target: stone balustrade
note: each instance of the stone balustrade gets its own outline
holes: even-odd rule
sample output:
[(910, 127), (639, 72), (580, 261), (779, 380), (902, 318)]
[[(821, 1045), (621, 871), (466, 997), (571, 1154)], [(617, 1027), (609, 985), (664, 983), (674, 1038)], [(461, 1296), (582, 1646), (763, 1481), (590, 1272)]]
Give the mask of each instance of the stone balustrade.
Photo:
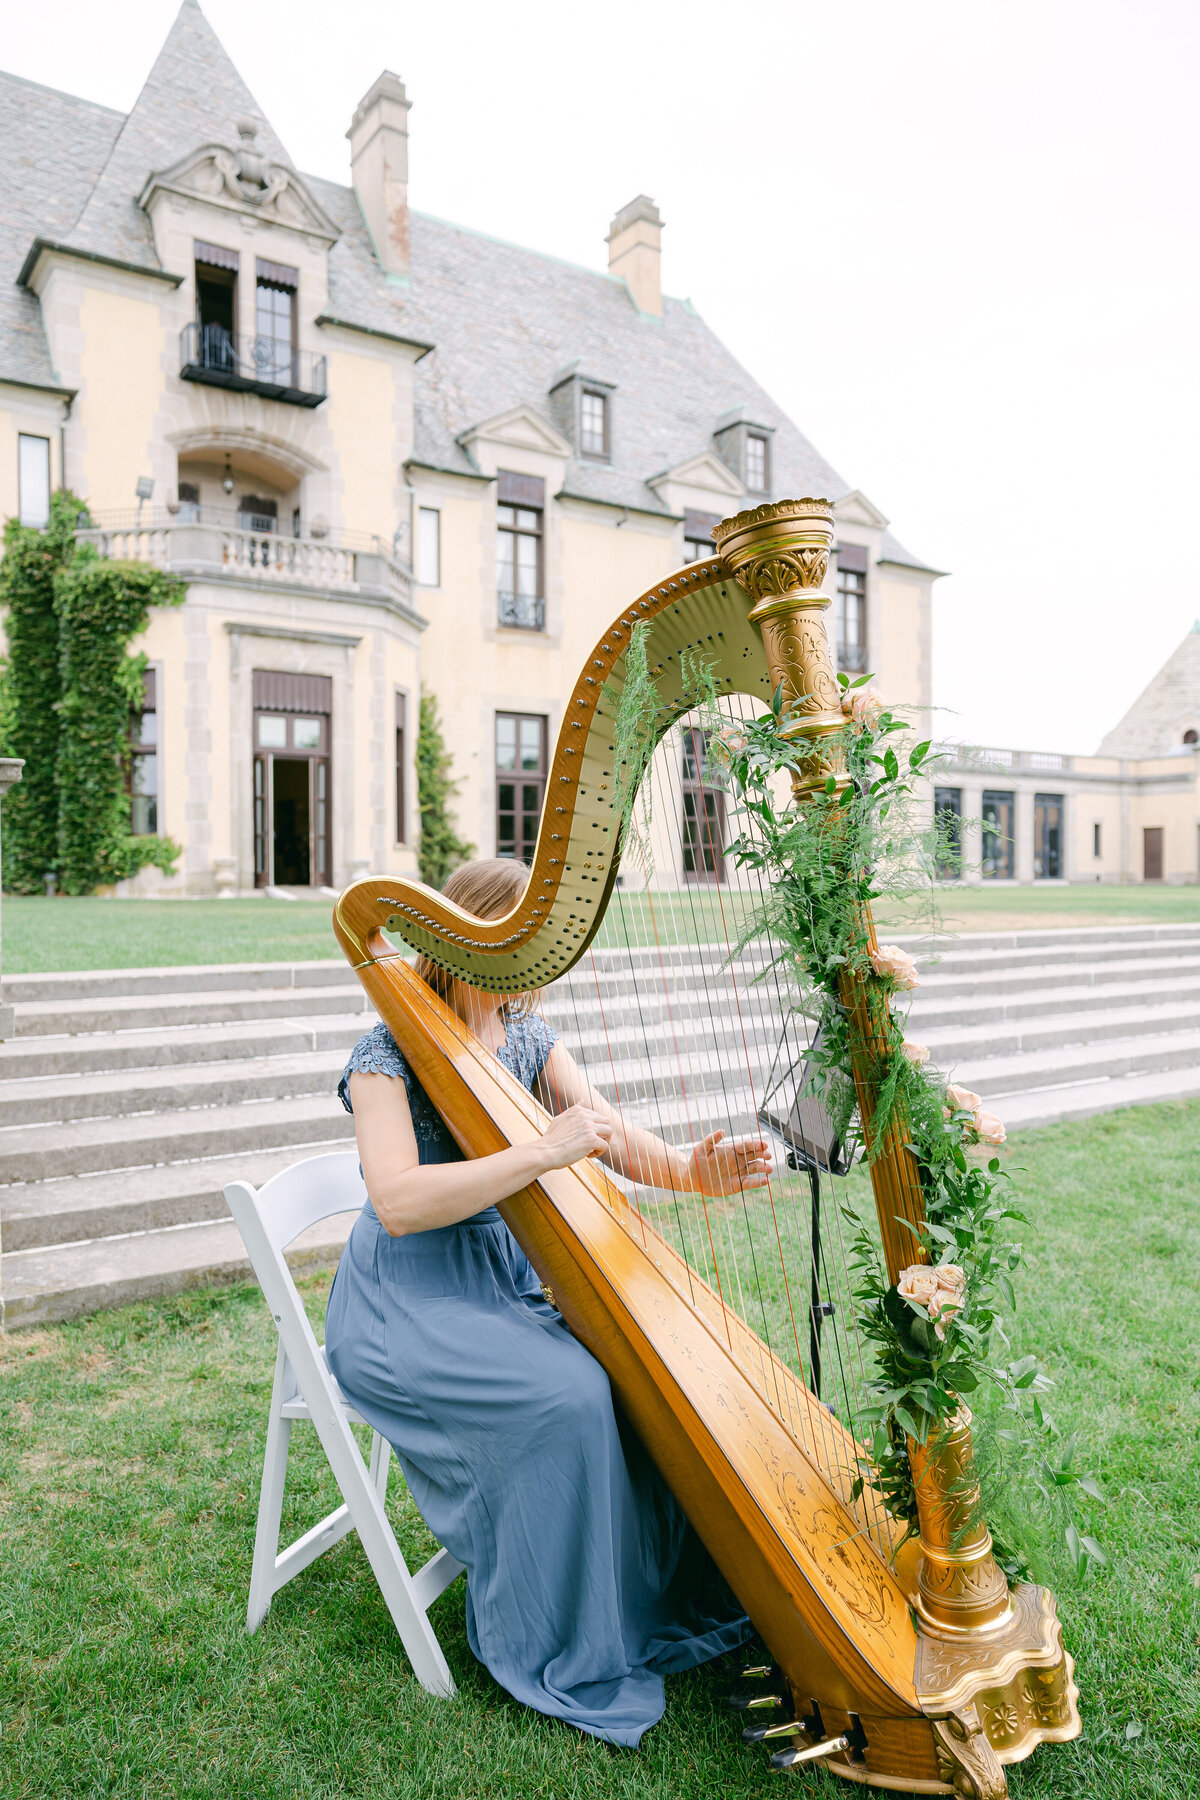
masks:
[(411, 607), (410, 573), (393, 559), (378, 538), (364, 538), (362, 548), (338, 538), (296, 537), (207, 522), (154, 522), (90, 527), (76, 533), (79, 543), (92, 545), (103, 557), (151, 564), (190, 579), (227, 581), (257, 586), (299, 588), (329, 594), (381, 596)]

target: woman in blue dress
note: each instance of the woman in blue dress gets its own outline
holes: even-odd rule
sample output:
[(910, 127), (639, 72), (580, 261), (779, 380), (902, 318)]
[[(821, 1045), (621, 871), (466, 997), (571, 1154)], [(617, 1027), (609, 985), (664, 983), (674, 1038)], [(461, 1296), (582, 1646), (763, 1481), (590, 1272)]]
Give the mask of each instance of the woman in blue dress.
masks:
[[(495, 1206), (552, 1170), (595, 1155), (629, 1178), (661, 1188), (723, 1195), (765, 1183), (769, 1170), (765, 1142), (726, 1143), (717, 1131), (688, 1156), (616, 1119), (539, 1015), (450, 979), (425, 961), (417, 965), (484, 1045), (556, 1115), (539, 1142), (466, 1161), (382, 1023), (359, 1039), (338, 1089), (354, 1124), (369, 1199), (345, 1246), (327, 1307), (326, 1346), (330, 1366), (344, 1393), (395, 1449), (416, 1504), (434, 1535), (467, 1567), (466, 1621), (471, 1650), (517, 1700), (615, 1744), (634, 1746), (664, 1710), (663, 1674), (698, 1665), (745, 1641), (750, 1624), (642, 1448), (614, 1408), (607, 1375), (553, 1308)], [(523, 892), (529, 870), (509, 860), (469, 864), (446, 881), (445, 896), (480, 918), (501, 916)]]

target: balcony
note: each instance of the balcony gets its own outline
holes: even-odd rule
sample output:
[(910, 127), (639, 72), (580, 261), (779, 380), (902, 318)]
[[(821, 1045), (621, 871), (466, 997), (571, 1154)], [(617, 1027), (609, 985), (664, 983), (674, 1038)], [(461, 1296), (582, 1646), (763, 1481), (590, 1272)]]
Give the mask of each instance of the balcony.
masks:
[(142, 517), (119, 513), (92, 515), (91, 525), (76, 532), (77, 542), (93, 546), (102, 557), (150, 564), (192, 580), (307, 591), (340, 597), (383, 600), (413, 613), (410, 572), (378, 537), (350, 532), (329, 532), (322, 536), (286, 536), (270, 531), (249, 529), (244, 519), (216, 508), (187, 505), (176, 515), (157, 510)]
[(545, 631), (545, 599), (540, 597), (520, 596), (501, 591), (498, 595), (498, 622), (500, 626), (533, 631)]
[(294, 405), (315, 408), (326, 398), (326, 360), (323, 355), (291, 349), (272, 338), (256, 337), (241, 349), (225, 328), (212, 323), (203, 325), (193, 322), (182, 328), (180, 344), (180, 376), (183, 380), (256, 394)]

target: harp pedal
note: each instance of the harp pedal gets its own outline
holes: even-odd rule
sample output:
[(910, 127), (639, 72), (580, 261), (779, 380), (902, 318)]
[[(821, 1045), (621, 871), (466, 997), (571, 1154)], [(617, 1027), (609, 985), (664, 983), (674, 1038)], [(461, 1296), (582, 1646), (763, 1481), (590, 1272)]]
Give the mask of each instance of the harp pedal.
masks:
[(747, 1665), (740, 1670), (740, 1674), (743, 1678), (752, 1680), (757, 1679), (767, 1679), (773, 1677), (777, 1672), (776, 1666), (771, 1662), (757, 1665)]
[(775, 1769), (789, 1769), (800, 1765), (817, 1762), (851, 1749), (851, 1738), (844, 1734), (803, 1748), (792, 1747), (773, 1754), (770, 1759), (770, 1766)]
[(768, 1710), (783, 1706), (785, 1702), (782, 1696), (777, 1694), (731, 1694), (726, 1701), (729, 1708), (736, 1711), (757, 1710)]
[(785, 1724), (773, 1726), (758, 1725), (745, 1728), (742, 1733), (742, 1740), (747, 1743), (759, 1743), (781, 1737), (797, 1735), (805, 1730), (804, 1722), (800, 1721), (792, 1721)]

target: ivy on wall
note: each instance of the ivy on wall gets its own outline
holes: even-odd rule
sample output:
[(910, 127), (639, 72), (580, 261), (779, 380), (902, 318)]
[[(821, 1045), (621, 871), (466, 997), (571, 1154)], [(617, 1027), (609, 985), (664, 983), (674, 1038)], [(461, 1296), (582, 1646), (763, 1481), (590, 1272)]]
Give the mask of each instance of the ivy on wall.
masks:
[(0, 603), (6, 604), (9, 647), (3, 714), (6, 752), (27, 759), (22, 781), (11, 793), (3, 832), (5, 885), (15, 892), (41, 892), (46, 871), (55, 869), (62, 892), (80, 894), (130, 876), (149, 864), (170, 872), (180, 851), (170, 839), (131, 834), (128, 784), (130, 715), (140, 702), (147, 659), (129, 653), (128, 642), (146, 628), (151, 607), (182, 602), (184, 585), (156, 568), (102, 559), (89, 545), (77, 549), (74, 533), (82, 507), (77, 497), (62, 491), (52, 498), (50, 526), (43, 532), (10, 521), (5, 532), (5, 559), (0, 574)]
[(74, 550), (74, 534), (81, 503), (67, 492), (53, 495), (49, 525), (45, 532), (21, 526), (15, 518), (8, 521), (4, 536), (4, 557), (0, 569), (0, 604), (4, 609), (8, 651), (3, 700), (3, 752), (26, 759), (21, 782), (12, 788), (3, 807), (3, 887), (15, 893), (42, 893), (44, 874), (57, 866), (57, 810), (56, 768), (59, 734), (59, 637), (54, 601), (54, 576)]
[(436, 698), (427, 694), (421, 696), (416, 758), (420, 831), (419, 868), (422, 879), (439, 890), (447, 876), (471, 855), (474, 847), (457, 836), (449, 809), (450, 803), (460, 784), (449, 775), (452, 763), (443, 738)]

